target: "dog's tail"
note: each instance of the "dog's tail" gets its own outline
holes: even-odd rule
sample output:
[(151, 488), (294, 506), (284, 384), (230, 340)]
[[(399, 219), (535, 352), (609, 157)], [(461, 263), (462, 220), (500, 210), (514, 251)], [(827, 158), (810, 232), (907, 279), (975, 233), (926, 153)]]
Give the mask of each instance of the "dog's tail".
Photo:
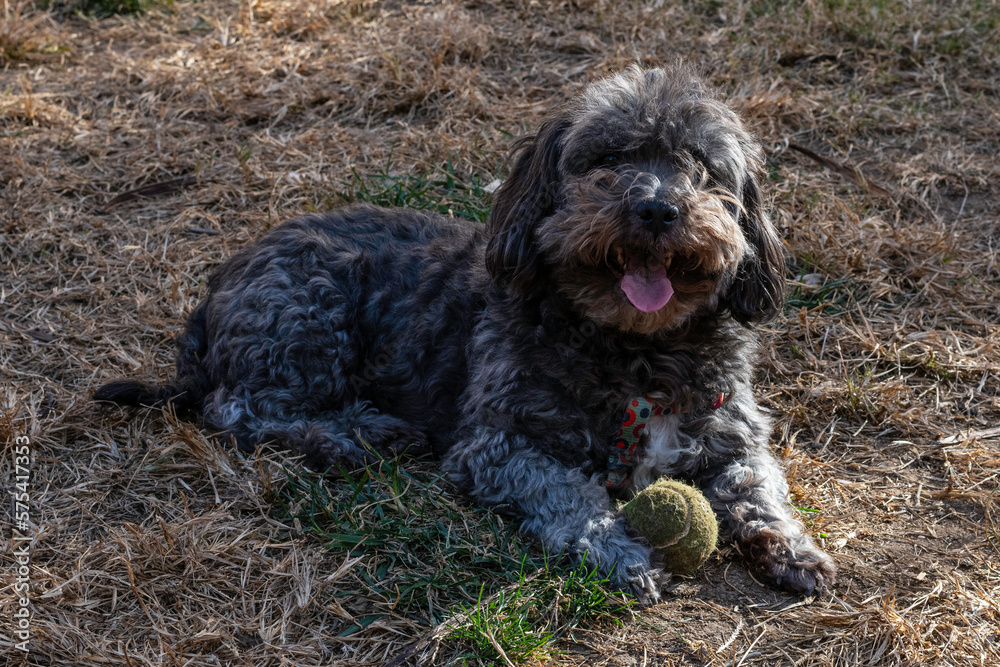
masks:
[(206, 301), (201, 304), (188, 321), (186, 330), (178, 338), (177, 376), (167, 384), (159, 385), (133, 380), (117, 380), (104, 385), (97, 389), (93, 397), (95, 401), (135, 407), (159, 407), (170, 404), (179, 412), (188, 412), (200, 409), (204, 399), (211, 387), (209, 378), (202, 362), (208, 347), (206, 322)]
[(179, 410), (189, 410), (194, 408), (197, 401), (178, 381), (163, 385), (150, 384), (135, 380), (117, 380), (101, 386), (94, 394), (94, 400), (100, 402), (108, 402), (120, 405), (137, 407), (141, 406), (158, 407), (170, 402)]

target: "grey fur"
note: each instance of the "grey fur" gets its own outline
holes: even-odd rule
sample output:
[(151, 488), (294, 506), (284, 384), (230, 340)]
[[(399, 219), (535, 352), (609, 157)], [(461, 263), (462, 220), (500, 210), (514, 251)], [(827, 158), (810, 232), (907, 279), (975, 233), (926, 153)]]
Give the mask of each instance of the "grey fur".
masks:
[[(287, 222), (226, 262), (211, 279), (208, 293), (180, 338), (176, 379), (163, 387), (122, 380), (98, 389), (94, 399), (134, 405), (173, 403), (201, 412), (206, 425), (231, 433), (243, 449), (271, 439), (292, 447), (320, 469), (339, 463), (364, 464), (369, 457), (357, 436), (381, 451), (428, 447), (440, 455), (455, 484), (479, 501), (519, 517), (523, 530), (550, 549), (587, 562), (644, 600), (656, 600), (670, 563), (657, 563), (651, 550), (612, 509), (604, 479), (626, 399), (640, 395), (688, 409), (651, 422), (630, 485), (616, 493), (631, 495), (662, 474), (690, 479), (702, 488), (720, 517), (723, 539), (735, 541), (753, 569), (792, 591), (809, 592), (834, 582), (835, 567), (791, 515), (784, 475), (768, 450), (770, 424), (755, 403), (751, 383), (756, 344), (751, 326), (780, 310), (784, 267), (780, 243), (762, 205), (760, 148), (733, 112), (684, 69), (631, 69), (592, 86), (516, 148), (511, 176), (498, 192), (487, 229), (426, 213), (361, 206)], [(630, 304), (619, 285), (625, 265), (665, 265), (676, 293), (659, 311), (644, 314)], [(676, 209), (677, 218), (650, 226), (639, 205), (653, 201)], [(717, 410), (707, 404), (720, 391), (728, 398)]]

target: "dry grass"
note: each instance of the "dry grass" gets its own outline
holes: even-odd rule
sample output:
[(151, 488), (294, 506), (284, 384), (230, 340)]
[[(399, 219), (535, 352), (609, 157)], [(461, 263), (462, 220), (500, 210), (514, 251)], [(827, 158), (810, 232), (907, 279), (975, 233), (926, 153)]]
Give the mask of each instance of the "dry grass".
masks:
[[(508, 142), (589, 81), (630, 62), (691, 61), (736, 101), (768, 145), (772, 204), (791, 256), (790, 306), (767, 333), (759, 391), (776, 422), (775, 446), (790, 471), (794, 502), (842, 566), (835, 595), (804, 603), (754, 583), (729, 549), (641, 615), (556, 626), (558, 643), (538, 655), (566, 664), (994, 665), (1000, 663), (1000, 542), (997, 491), (1000, 478), (1000, 273), (998, 125), (1000, 121), (1000, 8), (995, 1), (866, 0), (630, 2), (400, 2), (279, 0), (158, 5), (137, 16), (51, 20), (23, 0), (9, 1), (0, 19), (0, 403), (0, 476), (14, 479), (13, 438), (26, 433), (33, 440), (32, 651), (23, 656), (0, 622), (0, 654), (12, 664), (381, 664), (476, 596), (462, 580), (507, 571), (522, 554), (498, 520), (454, 499), (418, 464), (419, 497), (436, 499), (423, 515), (402, 503), (397, 520), (429, 535), (423, 516), (448, 517), (470, 560), (408, 565), (398, 546), (352, 548), (330, 542), (347, 514), (328, 514), (318, 526), (302, 520), (317, 513), (288, 499), (296, 487), (338, 498), (345, 485), (285, 475), (298, 467), (280, 452), (246, 460), (168, 415), (102, 415), (87, 400), (95, 385), (120, 375), (167, 376), (174, 334), (199, 299), (211, 266), (286, 217), (372, 195), (365, 183), (451, 181), (422, 195), (419, 203), (476, 216), (467, 198), (499, 175)], [(0, 538), (0, 618), (15, 610), (11, 530), (6, 520)], [(395, 581), (448, 572), (418, 603), (394, 594)], [(425, 661), (490, 662), (452, 641), (422, 654)], [(552, 607), (530, 612), (536, 624), (563, 613), (558, 593)], [(379, 533), (360, 515), (355, 530)], [(389, 508), (388, 491), (369, 507)]]
[(52, 50), (51, 43), (54, 36), (50, 19), (45, 13), (38, 10), (30, 0), (3, 0), (2, 14), (0, 14), (0, 65), (33, 58), (37, 59), (43, 51)]

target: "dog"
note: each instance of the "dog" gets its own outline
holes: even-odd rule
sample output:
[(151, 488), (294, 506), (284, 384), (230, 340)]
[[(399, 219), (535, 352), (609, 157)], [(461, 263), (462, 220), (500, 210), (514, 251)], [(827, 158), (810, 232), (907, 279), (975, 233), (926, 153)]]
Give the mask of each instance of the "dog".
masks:
[(498, 188), (486, 226), (419, 211), (359, 205), (286, 222), (225, 262), (210, 279), (207, 294), (178, 338), (177, 376), (164, 386), (123, 379), (101, 387), (93, 398), (124, 405), (164, 405), (200, 411), (206, 425), (230, 435), (244, 451), (271, 440), (292, 448), (316, 469), (369, 463), (374, 455), (427, 449), (441, 457), (453, 483), (476, 500), (518, 517), (523, 532), (589, 566), (646, 602), (656, 602), (671, 570), (613, 508), (611, 498), (629, 498), (662, 475), (686, 479), (701, 488), (719, 518), (721, 539), (733, 542), (754, 572), (791, 591), (808, 594), (832, 585), (837, 570), (832, 559), (815, 545), (792, 514), (784, 473), (769, 451), (770, 424), (752, 394), (757, 324), (775, 316), (783, 306), (784, 253), (763, 201), (763, 149), (732, 110), (686, 68), (644, 69), (634, 66), (590, 86), (513, 147), (510, 177)]

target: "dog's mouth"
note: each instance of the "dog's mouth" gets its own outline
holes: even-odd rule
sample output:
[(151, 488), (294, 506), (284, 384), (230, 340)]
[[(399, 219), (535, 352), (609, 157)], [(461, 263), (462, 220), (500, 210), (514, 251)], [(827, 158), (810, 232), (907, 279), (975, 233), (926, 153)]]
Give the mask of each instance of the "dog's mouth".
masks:
[(658, 311), (666, 305), (674, 294), (674, 290), (670, 277), (672, 273), (673, 253), (668, 251), (664, 257), (655, 256), (646, 251), (626, 248), (616, 244), (609, 249), (608, 262), (619, 281), (621, 289), (631, 304), (640, 311), (650, 313)]

